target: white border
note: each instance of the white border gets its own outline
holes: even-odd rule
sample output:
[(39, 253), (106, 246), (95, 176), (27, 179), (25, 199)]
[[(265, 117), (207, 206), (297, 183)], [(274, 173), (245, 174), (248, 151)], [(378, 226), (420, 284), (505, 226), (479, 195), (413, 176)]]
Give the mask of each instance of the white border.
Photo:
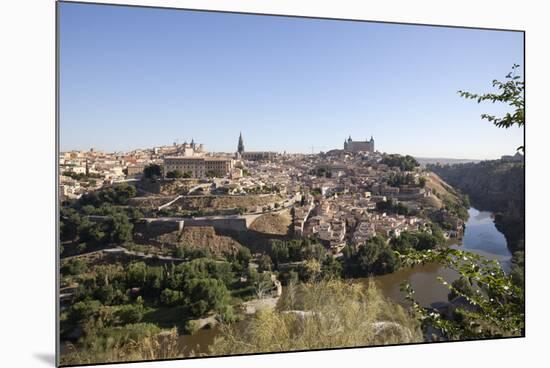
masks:
[[(2, 128), (0, 151), (4, 170), (0, 181), (2, 245), (2, 299), (0, 310), (2, 322), (0, 365), (4, 367), (28, 367), (53, 366), (55, 313), (54, 264), (54, 87), (54, 0), (12, 0), (1, 3), (0, 33), (3, 51), (0, 61), (2, 95), (0, 109)], [(363, 0), (316, 1), (298, 0), (239, 0), (135, 1), (127, 0), (119, 3), (296, 15), (469, 26), (527, 30), (527, 72), (527, 242), (528, 252), (527, 339), (495, 341), (291, 354), (154, 363), (155, 367), (234, 367), (339, 366), (372, 365), (422, 367), (429, 365), (443, 365), (447, 367), (481, 366), (518, 367), (543, 356), (546, 338), (548, 291), (543, 282), (548, 276), (543, 272), (549, 255), (545, 233), (547, 218), (544, 203), (548, 203), (546, 138), (548, 134), (548, 71), (547, 22), (541, 2), (495, 1), (491, 0), (451, 2), (431, 1), (395, 1), (367, 3)], [(123, 367), (138, 367), (137, 363)], [(154, 366), (144, 362), (140, 366)]]

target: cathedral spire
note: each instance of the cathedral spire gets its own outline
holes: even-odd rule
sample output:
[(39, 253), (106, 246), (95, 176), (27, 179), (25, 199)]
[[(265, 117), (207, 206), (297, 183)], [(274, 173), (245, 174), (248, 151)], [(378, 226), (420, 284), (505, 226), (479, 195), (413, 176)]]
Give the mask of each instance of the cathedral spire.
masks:
[(242, 132), (240, 132), (239, 137), (237, 151), (240, 154), (244, 153), (244, 144), (242, 136)]

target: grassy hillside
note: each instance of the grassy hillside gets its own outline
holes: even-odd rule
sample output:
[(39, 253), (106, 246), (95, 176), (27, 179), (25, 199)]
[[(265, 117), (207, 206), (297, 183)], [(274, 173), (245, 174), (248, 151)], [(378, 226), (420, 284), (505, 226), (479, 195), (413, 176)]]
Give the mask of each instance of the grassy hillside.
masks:
[(423, 204), (427, 206), (432, 207), (436, 209), (440, 209), (444, 206), (444, 202), (448, 201), (455, 204), (459, 204), (463, 202), (462, 201), (460, 194), (453, 188), (443, 180), (436, 174), (431, 171), (426, 178), (426, 188), (431, 189), (433, 195), (424, 199)]
[(377, 345), (413, 343), (423, 341), (419, 322), (400, 306), (393, 302), (384, 298), (373, 282), (366, 290), (362, 285), (348, 283), (338, 280), (331, 280), (288, 287), (275, 310), (261, 310), (248, 322), (247, 329), (226, 327), (222, 329), (221, 337), (217, 339), (211, 348), (214, 355), (224, 355), (320, 349)]
[(158, 237), (157, 242), (165, 244), (165, 247), (174, 250), (179, 247), (184, 248), (184, 250), (195, 250), (199, 249), (208, 250), (212, 255), (219, 256), (226, 256), (235, 254), (242, 245), (230, 237), (217, 234), (214, 228), (210, 227), (186, 227), (181, 233), (175, 232)]

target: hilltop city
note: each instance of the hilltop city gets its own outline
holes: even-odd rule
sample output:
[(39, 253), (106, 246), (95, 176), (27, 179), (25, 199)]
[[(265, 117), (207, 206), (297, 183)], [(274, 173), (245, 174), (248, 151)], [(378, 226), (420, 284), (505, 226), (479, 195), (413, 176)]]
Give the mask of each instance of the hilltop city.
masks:
[[(273, 195), (271, 202), (252, 202), (251, 207), (242, 207), (217, 209), (202, 209), (201, 213), (213, 216), (226, 214), (251, 215), (292, 208), (293, 233), (300, 237), (316, 238), (337, 254), (346, 244), (361, 244), (378, 233), (388, 237), (399, 237), (400, 232), (425, 230), (428, 220), (418, 215), (427, 207), (442, 209), (445, 189), (434, 175), (421, 169), (412, 157), (385, 154), (376, 151), (374, 139), (357, 142), (350, 137), (344, 141), (343, 148), (317, 154), (283, 154), (268, 151), (254, 152), (246, 151), (243, 136), (239, 135), (236, 153), (228, 154), (217, 154), (206, 152), (205, 145), (194, 142), (137, 150), (123, 154), (109, 154), (92, 150), (81, 152), (65, 152), (60, 156), (61, 199), (76, 199), (89, 192), (117, 183), (135, 183), (147, 199), (153, 197), (162, 210), (174, 209), (173, 215), (178, 213), (178, 201), (182, 196), (205, 195), (250, 196)], [(439, 214), (448, 225), (444, 236), (456, 236), (462, 227), (462, 220), (443, 210)], [(142, 179), (148, 175), (147, 167), (160, 167), (158, 174), (161, 183), (155, 189), (147, 188)], [(182, 189), (166, 191), (166, 183), (180, 183)], [(440, 196), (433, 187), (441, 187)]]

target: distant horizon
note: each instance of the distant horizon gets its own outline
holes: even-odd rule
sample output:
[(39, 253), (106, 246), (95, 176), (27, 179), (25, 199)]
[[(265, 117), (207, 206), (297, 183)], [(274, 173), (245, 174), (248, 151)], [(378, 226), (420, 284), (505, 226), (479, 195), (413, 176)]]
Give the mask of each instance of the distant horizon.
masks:
[(60, 33), (60, 102), (59, 119), (60, 147), (62, 151), (98, 149), (107, 152), (127, 152), (134, 149), (170, 145), (176, 140), (201, 142), (209, 152), (232, 152), (236, 151), (238, 134), (242, 130), (246, 150), (309, 153), (343, 148), (344, 139), (365, 140), (374, 135), (376, 150), (428, 158), (459, 157), (469, 160), (495, 159), (508, 154), (523, 144), (523, 129), (500, 129), (479, 117), (484, 113), (502, 115), (511, 110), (498, 104), (480, 104), (460, 97), (456, 91), (491, 92), (492, 79), (502, 80), (523, 58), (523, 34), (518, 32), (298, 18), (75, 3), (59, 3)]
[[(481, 161), (499, 159), (503, 156), (508, 155), (515, 155), (518, 151), (512, 149), (512, 152), (500, 154), (494, 157), (477, 158), (455, 157), (425, 156), (413, 155), (406, 152), (389, 152), (382, 150), (380, 150), (375, 147), (380, 153), (389, 154), (409, 155), (418, 159), (437, 160), (435, 159), (446, 160)], [(108, 154), (121, 153), (127, 153), (138, 150), (144, 150), (163, 147), (173, 146), (174, 142), (167, 144), (159, 144), (146, 147), (136, 147), (125, 150), (108, 150), (95, 147), (84, 148), (78, 149), (78, 148), (67, 150), (60, 150), (60, 153), (73, 152), (71, 151), (87, 152), (92, 149), (96, 152), (103, 152)], [(220, 153), (226, 154), (230, 153), (234, 153), (238, 150), (229, 151), (215, 150), (209, 150), (207, 144), (201, 141), (195, 140), (195, 143), (204, 145), (205, 151), (207, 154), (211, 153), (215, 154)], [(270, 151), (282, 154), (285, 152), (288, 154), (312, 154), (310, 151), (292, 152), (284, 149), (282, 150), (269, 150)], [(318, 154), (321, 152), (327, 152), (333, 150), (343, 150), (342, 146), (320, 151), (315, 151), (313, 154)], [(245, 152), (264, 151), (269, 151), (267, 150), (257, 149), (246, 149), (246, 139), (245, 142)], [(179, 145), (186, 142), (190, 144), (191, 140), (176, 142)]]

